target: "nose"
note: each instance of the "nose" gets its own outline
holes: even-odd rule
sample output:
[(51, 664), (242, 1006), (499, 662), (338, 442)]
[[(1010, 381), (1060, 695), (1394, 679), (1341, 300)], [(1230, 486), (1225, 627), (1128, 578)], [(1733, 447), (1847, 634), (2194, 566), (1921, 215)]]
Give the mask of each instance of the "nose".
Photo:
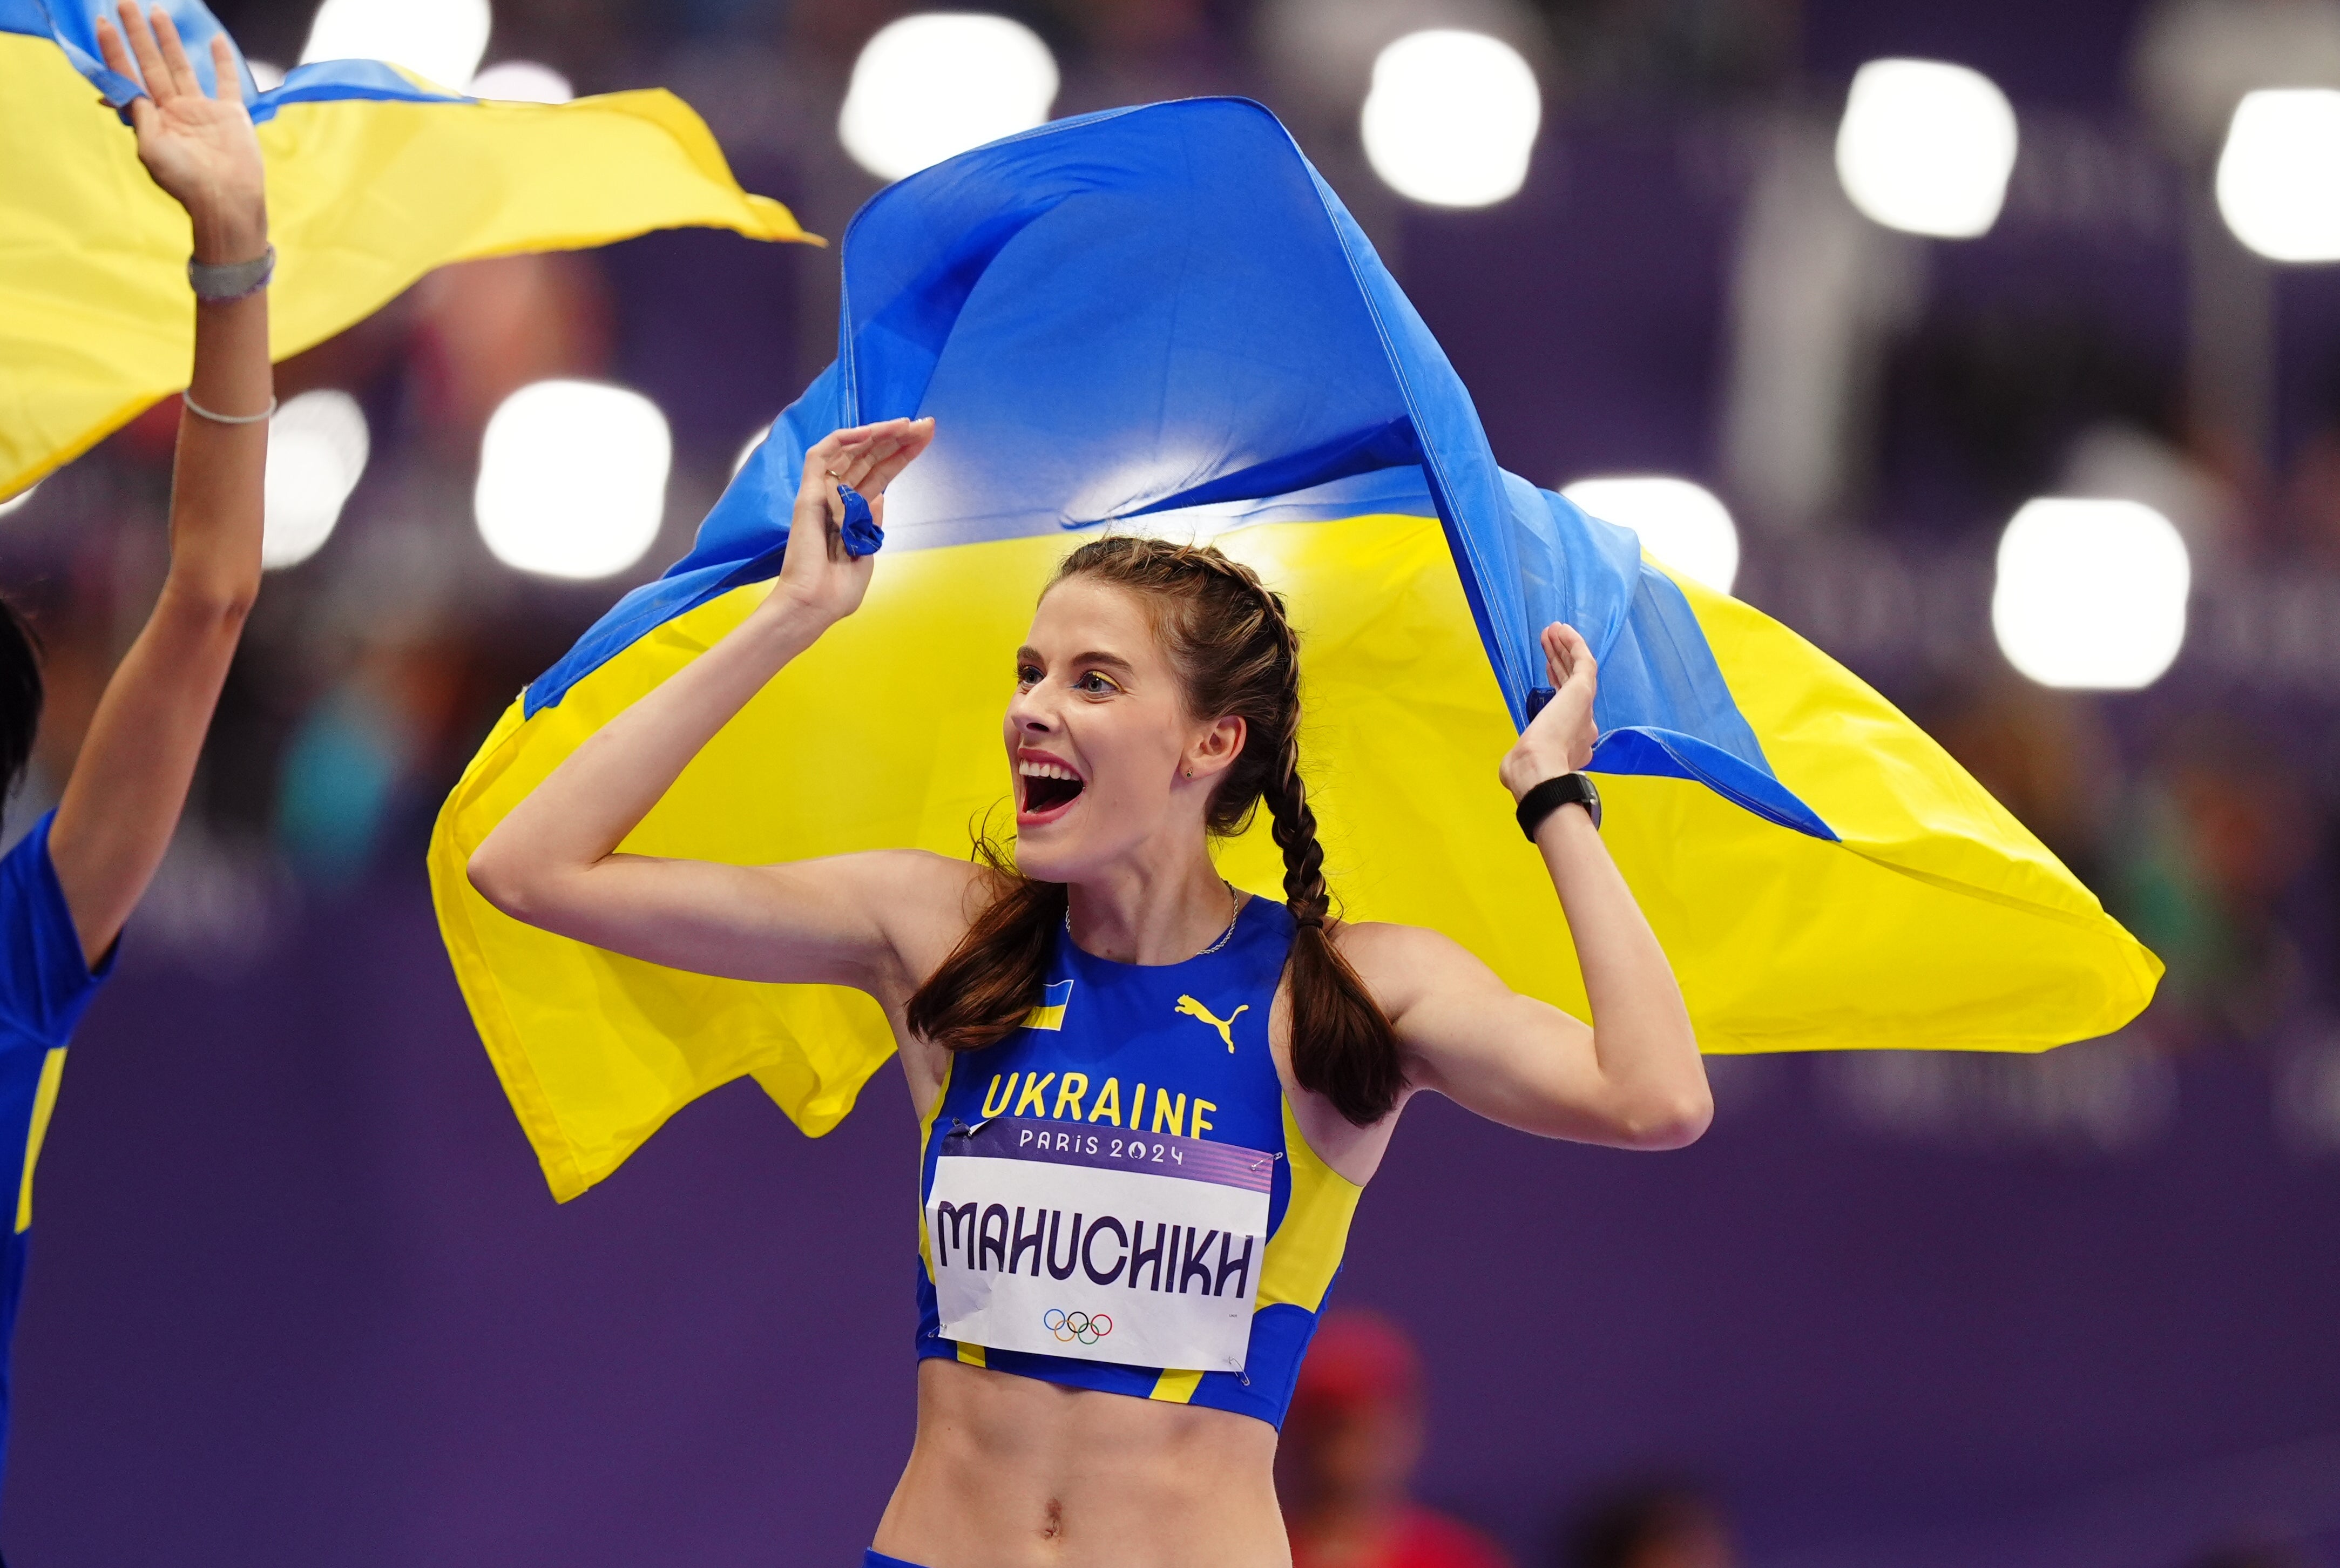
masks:
[(1007, 717), (1013, 729), (1028, 735), (1048, 734), (1056, 728), (1055, 713), (1044, 695), (1045, 682), (1027, 690), (1019, 690), (1011, 700)]

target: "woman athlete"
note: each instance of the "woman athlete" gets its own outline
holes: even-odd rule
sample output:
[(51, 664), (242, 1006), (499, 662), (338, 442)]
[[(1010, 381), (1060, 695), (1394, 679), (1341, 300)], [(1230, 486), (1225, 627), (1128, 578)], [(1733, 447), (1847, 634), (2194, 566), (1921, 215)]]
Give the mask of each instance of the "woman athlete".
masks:
[[(237, 88), (236, 66), (223, 37), (212, 48), (219, 94), (207, 97), (167, 13), (122, 0), (118, 24), (100, 16), (96, 35), (107, 67), (141, 86), (128, 107), (139, 157), (155, 184), (183, 206), (190, 218), (194, 355), (178, 432), (171, 499), (169, 568), (152, 613), (104, 689), (54, 810), (37, 819), (0, 862), (0, 1178), (19, 1195), (15, 1228), (0, 1236), (0, 1443), (5, 1443), (8, 1412), (7, 1355), (27, 1259), (33, 1177), (74, 1028), (109, 970), (118, 937), (170, 846), (228, 669), (261, 581), (264, 475), (272, 386), (266, 283), (271, 268), (263, 154)], [(0, 801), (13, 789), (31, 758), (45, 689), (36, 642), (15, 610), (0, 600)]]
[[(1411, 1096), (1433, 1089), (1497, 1122), (1542, 1135), (1642, 1149), (1691, 1143), (1712, 1115), (1700, 1059), (1670, 965), (1605, 849), (1581, 783), (1537, 789), (1583, 767), (1593, 742), (1594, 660), (1576, 630), (1554, 624), (1542, 636), (1555, 696), (1500, 763), (1569, 919), (1594, 1024), (1513, 992), (1455, 942), (1425, 928), (1334, 920), (1298, 761), (1298, 640), (1277, 595), (1218, 551), (1112, 535), (1074, 550), (1043, 596), (1015, 665), (1002, 734), (1016, 794), (1015, 861), (893, 849), (759, 868), (620, 855), (618, 846), (743, 703), (864, 600), (875, 561), (841, 548), (848, 490), (882, 518), (883, 491), (931, 442), (933, 422), (897, 420), (834, 433), (810, 449), (777, 583), (738, 629), (587, 740), (496, 828), (469, 862), (472, 883), (500, 909), (547, 929), (661, 965), (751, 980), (848, 985), (883, 1005), (922, 1125), (918, 1414), (915, 1444), (867, 1561), (941, 1568), (1289, 1564), (1271, 1470), (1278, 1426), (1356, 1203)], [(1233, 889), (1215, 870), (1210, 846), (1265, 804), (1286, 868), (1282, 905)], [(851, 738), (805, 734), (852, 769)]]

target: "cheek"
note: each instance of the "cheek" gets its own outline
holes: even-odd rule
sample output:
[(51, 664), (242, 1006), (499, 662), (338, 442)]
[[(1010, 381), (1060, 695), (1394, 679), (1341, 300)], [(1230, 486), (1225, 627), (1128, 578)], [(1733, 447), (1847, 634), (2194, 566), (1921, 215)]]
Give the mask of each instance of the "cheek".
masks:
[(1153, 723), (1116, 722), (1119, 717), (1097, 714), (1095, 722), (1074, 737), (1092, 771), (1092, 783), (1103, 792), (1118, 799), (1135, 802), (1166, 793), (1166, 781), (1179, 759), (1175, 742)]

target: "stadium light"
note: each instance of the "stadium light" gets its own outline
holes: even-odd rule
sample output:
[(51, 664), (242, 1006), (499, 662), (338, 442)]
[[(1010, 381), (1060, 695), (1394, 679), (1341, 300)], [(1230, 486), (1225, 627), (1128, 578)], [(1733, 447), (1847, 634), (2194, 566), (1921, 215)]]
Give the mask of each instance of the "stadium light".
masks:
[(2017, 115), (2002, 91), (1982, 73), (1949, 63), (1911, 59), (1879, 59), (1862, 65), (1853, 78), (1836, 144), (1836, 164), (1846, 194), (1865, 215), (1888, 227), (1925, 235), (1953, 238), (1975, 237), (1989, 231), (2000, 211), (2018, 148)]
[(1730, 591), (1740, 556), (1736, 527), (1725, 505), (1706, 488), (1681, 478), (1651, 475), (1591, 478), (1570, 483), (1560, 492), (1587, 513), (1637, 532), (1647, 553), (1671, 569), (1722, 593)]
[(896, 180), (988, 142), (1045, 123), (1060, 84), (1056, 59), (1038, 35), (1018, 22), (991, 15), (927, 13), (899, 18), (873, 35), (857, 58), (839, 117), (838, 134), (847, 152), (870, 173)]
[(0, 517), (15, 511), (28, 502), (38, 490), (40, 481), (11, 497), (0, 501)]
[(467, 90), (486, 47), (492, 23), (489, 0), (324, 0), (316, 12), (302, 57), (302, 63), (336, 59), (380, 59), (405, 68), (436, 84), (459, 93)]
[(362, 408), (349, 393), (335, 390), (318, 390), (300, 394), (283, 404), (270, 422), (264, 481), (263, 566), (272, 570), (295, 565), (313, 555), (330, 537), (347, 499), (362, 478), (370, 452), (370, 432)]
[(2038, 499), (2021, 508), (2008, 525), (1999, 545), (1991, 610), (1994, 633), (2004, 654), (2018, 671), (2042, 685), (2064, 689), (2126, 690), (2148, 687), (2170, 667), (2183, 644), (2191, 566), (2184, 541), (2167, 517), (2138, 501), (2106, 499)]
[(471, 96), (488, 100), (552, 104), (570, 103), (575, 95), (570, 82), (559, 72), (536, 61), (519, 60), (501, 62), (480, 71), (467, 88)]
[(1512, 45), (1485, 34), (1454, 29), (1432, 29), (1406, 35), (1385, 46), (1376, 59), (1361, 117), (1361, 134), (1368, 159), (1377, 174), (1397, 193), (1425, 204), (1479, 208), (1515, 195), (1524, 182), (1541, 120), (1541, 94), (1532, 68)]
[(588, 580), (609, 576), (636, 563), (655, 541), (662, 518), (672, 446), (667, 420), (652, 401), (629, 389), (582, 381), (548, 379), (511, 393), (491, 416), (484, 432), (475, 498), (476, 521), (484, 543), (498, 560), (519, 570), (561, 579)]
[(2325, 88), (2261, 89), (2246, 94), (2235, 110), (2216, 171), (2216, 194), (2222, 215), (2236, 236), (2256, 253), (2276, 262), (2308, 263), (2340, 261), (2340, 91)]

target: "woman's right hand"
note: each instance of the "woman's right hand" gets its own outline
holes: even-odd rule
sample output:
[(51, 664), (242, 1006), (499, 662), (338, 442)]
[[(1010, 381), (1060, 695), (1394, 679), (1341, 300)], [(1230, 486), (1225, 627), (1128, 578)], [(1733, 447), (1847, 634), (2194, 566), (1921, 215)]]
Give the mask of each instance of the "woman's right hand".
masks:
[(926, 420), (897, 419), (834, 432), (811, 447), (803, 470), (780, 573), (767, 604), (778, 610), (802, 610), (826, 626), (853, 612), (863, 600), (874, 567), (875, 554), (856, 559), (847, 552), (841, 536), (845, 508), (837, 486), (848, 484), (866, 499), (881, 532), (885, 523), (885, 490), (932, 440), (936, 422)]

